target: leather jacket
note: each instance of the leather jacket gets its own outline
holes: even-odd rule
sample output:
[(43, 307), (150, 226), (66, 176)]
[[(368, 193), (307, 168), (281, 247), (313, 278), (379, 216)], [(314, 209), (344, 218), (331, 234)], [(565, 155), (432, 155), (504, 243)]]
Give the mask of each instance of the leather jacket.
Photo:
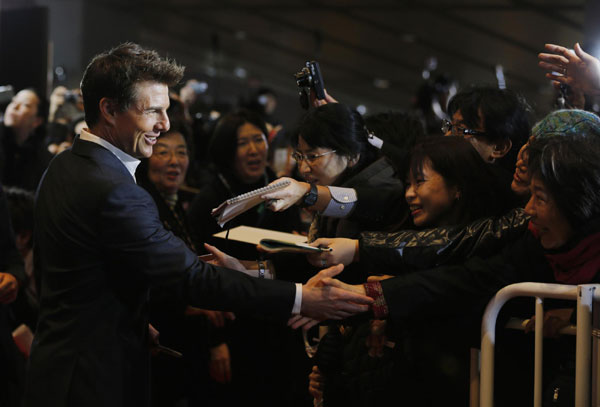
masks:
[(428, 268), (444, 264), (457, 262), (473, 256), (486, 257), (498, 252), (506, 243), (521, 235), (527, 227), (529, 219), (522, 208), (514, 208), (501, 217), (486, 218), (475, 221), (465, 226), (442, 227), (417, 231), (413, 230), (404, 230), (392, 233), (378, 232), (362, 232), (359, 239), (360, 261), (369, 274), (390, 274), (397, 275), (411, 270)]

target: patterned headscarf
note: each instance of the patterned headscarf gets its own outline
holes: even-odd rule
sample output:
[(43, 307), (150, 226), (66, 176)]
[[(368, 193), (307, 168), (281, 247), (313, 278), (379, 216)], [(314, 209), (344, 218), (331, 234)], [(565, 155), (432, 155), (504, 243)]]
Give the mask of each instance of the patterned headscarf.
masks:
[(595, 114), (582, 110), (570, 109), (572, 110), (558, 110), (549, 114), (535, 125), (532, 130), (532, 137), (535, 138), (554, 136), (579, 135), (585, 134), (590, 135), (600, 136), (600, 118)]

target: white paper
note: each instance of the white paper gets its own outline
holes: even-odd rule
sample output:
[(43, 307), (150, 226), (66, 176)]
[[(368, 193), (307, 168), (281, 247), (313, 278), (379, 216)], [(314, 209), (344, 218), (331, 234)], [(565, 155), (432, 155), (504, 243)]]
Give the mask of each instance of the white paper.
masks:
[[(228, 239), (257, 245), (261, 240), (266, 238), (271, 239), (286, 241), (294, 243), (307, 243), (307, 236), (282, 232), (266, 229), (251, 227), (242, 225), (229, 230), (229, 234)], [(212, 236), (225, 239), (227, 234), (226, 230), (215, 234)]]

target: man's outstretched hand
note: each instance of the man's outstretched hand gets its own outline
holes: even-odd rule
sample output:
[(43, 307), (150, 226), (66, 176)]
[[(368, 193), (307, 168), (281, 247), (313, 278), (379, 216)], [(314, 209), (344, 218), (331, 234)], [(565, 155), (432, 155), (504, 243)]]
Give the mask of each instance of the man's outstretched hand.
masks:
[(308, 329), (323, 320), (330, 319), (338, 320), (347, 318), (360, 313), (368, 311), (369, 307), (373, 302), (373, 299), (365, 295), (363, 291), (362, 295), (355, 290), (351, 291), (333, 285), (337, 285), (334, 281), (339, 281), (332, 278), (343, 271), (343, 265), (340, 264), (323, 270), (314, 276), (303, 286), (301, 314), (292, 318), (288, 321), (288, 325), (295, 329), (301, 327)]

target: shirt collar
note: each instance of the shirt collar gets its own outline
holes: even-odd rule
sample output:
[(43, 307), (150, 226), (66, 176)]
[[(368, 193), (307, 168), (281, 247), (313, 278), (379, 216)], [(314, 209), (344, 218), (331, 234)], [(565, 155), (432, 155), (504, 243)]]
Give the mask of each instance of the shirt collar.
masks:
[(140, 160), (135, 158), (116, 147), (112, 144), (105, 140), (97, 136), (90, 133), (88, 129), (83, 129), (80, 135), (80, 139), (98, 144), (112, 152), (123, 164), (131, 175), (135, 182), (135, 172), (137, 168), (140, 163)]

